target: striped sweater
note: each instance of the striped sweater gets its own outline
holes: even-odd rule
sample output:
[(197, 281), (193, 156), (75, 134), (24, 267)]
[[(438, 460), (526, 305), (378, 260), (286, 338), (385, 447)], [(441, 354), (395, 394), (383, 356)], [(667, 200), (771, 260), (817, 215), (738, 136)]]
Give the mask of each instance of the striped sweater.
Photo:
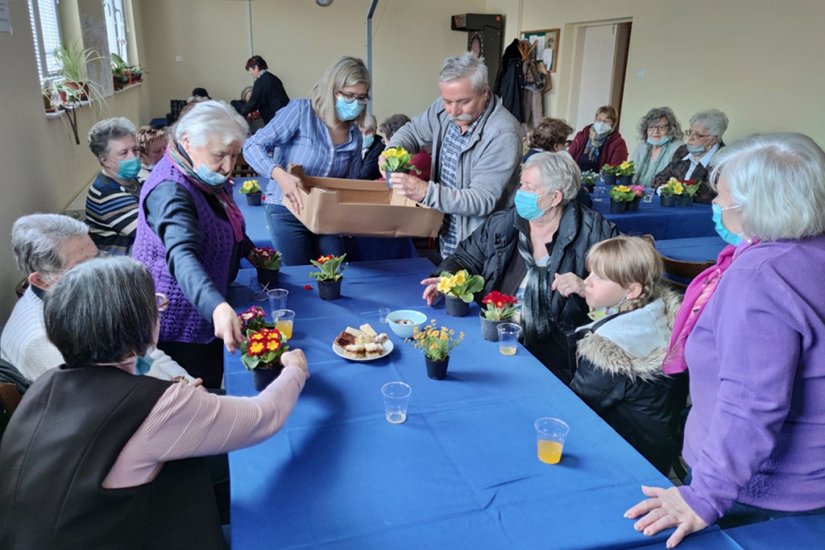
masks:
[(133, 242), (137, 225), (139, 188), (139, 182), (133, 180), (129, 185), (125, 186), (100, 172), (89, 189), (86, 202), (86, 222), (90, 229), (89, 234), (99, 250), (115, 255), (128, 255)]

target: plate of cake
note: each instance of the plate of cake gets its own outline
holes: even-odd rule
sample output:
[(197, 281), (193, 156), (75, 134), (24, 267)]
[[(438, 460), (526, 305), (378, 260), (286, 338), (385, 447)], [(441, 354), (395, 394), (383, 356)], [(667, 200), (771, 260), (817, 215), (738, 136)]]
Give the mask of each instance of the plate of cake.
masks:
[(393, 343), (388, 337), (386, 333), (378, 333), (367, 323), (358, 328), (348, 327), (336, 336), (332, 346), (334, 353), (343, 358), (354, 361), (371, 361), (385, 357), (391, 353), (394, 347)]

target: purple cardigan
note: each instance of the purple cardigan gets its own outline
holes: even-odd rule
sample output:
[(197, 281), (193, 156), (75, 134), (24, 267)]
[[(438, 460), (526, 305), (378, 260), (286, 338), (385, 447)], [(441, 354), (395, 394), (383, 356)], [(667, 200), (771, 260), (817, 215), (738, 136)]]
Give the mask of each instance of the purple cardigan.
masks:
[(692, 509), (709, 525), (721, 517), (734, 501), (766, 509), (786, 511), (807, 511), (825, 506), (825, 292), (821, 286), (825, 276), (825, 235), (806, 239), (758, 243), (740, 252), (726, 272), (687, 341), (686, 358), (690, 373), (690, 393), (693, 405), (687, 422), (683, 455), (692, 469), (692, 483), (679, 490)]

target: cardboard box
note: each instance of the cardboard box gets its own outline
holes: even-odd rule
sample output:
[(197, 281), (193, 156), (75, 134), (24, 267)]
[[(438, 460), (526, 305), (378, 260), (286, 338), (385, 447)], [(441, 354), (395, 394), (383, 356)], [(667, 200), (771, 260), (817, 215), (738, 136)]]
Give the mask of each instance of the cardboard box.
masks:
[(302, 178), (304, 187), (302, 211), (297, 212), (287, 199), (283, 204), (312, 232), (318, 234), (337, 234), (357, 236), (403, 237), (437, 237), (442, 224), (443, 213), (422, 206), (390, 190), (383, 181), (358, 180), (302, 176), (301, 166), (290, 166), (288, 171)]

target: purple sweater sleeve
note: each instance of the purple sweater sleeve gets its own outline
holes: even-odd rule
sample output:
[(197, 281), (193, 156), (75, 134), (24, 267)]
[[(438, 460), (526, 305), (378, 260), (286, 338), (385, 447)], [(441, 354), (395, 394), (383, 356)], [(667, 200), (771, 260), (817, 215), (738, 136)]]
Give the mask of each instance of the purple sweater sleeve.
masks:
[(256, 397), (240, 397), (220, 396), (206, 392), (203, 388), (182, 384), (172, 384), (155, 405), (145, 420), (124, 447), (103, 483), (104, 488), (114, 489), (137, 486), (153, 480), (165, 462), (186, 458), (219, 454), (253, 445), (271, 436), (279, 430), (292, 410), (307, 378), (306, 372), (298, 367), (285, 367), (279, 377)]
[[(794, 305), (799, 298), (770, 266), (764, 265), (752, 268), (728, 270), (714, 297), (716, 302), (711, 323), (716, 347), (700, 356), (716, 359), (718, 376), (716, 394), (697, 397), (715, 401), (704, 444), (693, 465), (691, 485), (680, 487), (681, 494), (693, 510), (708, 524), (712, 524), (722, 516), (774, 451), (782, 426), (790, 411), (792, 393), (801, 353), (802, 315)], [(714, 380), (701, 380), (710, 386), (702, 389), (712, 391)]]

